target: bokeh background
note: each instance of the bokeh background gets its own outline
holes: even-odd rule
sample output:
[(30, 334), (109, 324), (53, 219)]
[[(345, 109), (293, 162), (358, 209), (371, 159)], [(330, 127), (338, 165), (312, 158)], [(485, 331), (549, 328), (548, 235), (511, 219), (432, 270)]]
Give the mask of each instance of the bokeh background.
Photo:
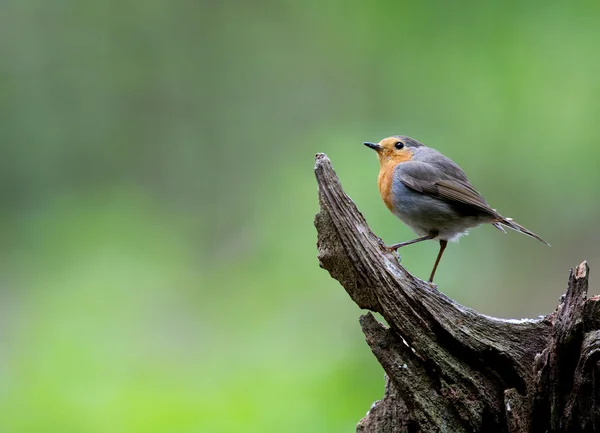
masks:
[[(592, 270), (592, 293), (598, 293), (593, 275), (600, 262), (598, 250), (600, 129), (600, 12), (598, 3), (526, 2), (480, 3), (418, 2), (106, 0), (101, 2), (79, 1), (6, 0), (0, 3), (0, 204), (0, 432), (182, 432), (349, 432), (383, 392), (383, 373), (364, 342), (357, 319), (361, 312), (317, 263), (313, 217), (318, 209), (313, 169), (315, 152), (328, 153), (348, 194), (354, 199), (377, 235), (389, 243), (411, 239), (413, 234), (387, 211), (376, 189), (377, 157), (361, 144), (395, 134), (411, 135), (457, 161), (493, 206), (550, 241), (552, 248), (513, 232), (505, 236), (491, 227), (478, 228), (447, 251), (436, 278), (440, 291), (484, 313), (504, 317), (532, 317), (552, 311), (566, 285), (569, 268), (587, 258)], [(428, 277), (438, 246), (430, 241), (403, 250), (403, 264), (416, 276)]]

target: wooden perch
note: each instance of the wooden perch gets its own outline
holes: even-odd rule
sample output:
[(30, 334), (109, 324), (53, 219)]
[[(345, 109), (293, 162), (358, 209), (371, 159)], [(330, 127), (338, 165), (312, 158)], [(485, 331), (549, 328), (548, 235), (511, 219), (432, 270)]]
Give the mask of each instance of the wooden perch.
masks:
[(377, 401), (358, 425), (357, 431), (362, 433), (467, 432), (491, 433), (496, 432), (600, 432), (600, 306), (598, 297), (586, 298), (589, 269), (585, 261), (571, 272), (567, 290), (555, 312), (539, 319), (504, 320), (482, 315), (453, 301), (428, 283), (414, 277), (399, 264), (397, 259), (372, 232), (352, 200), (345, 194), (327, 156), (318, 153), (315, 168), (319, 189), (320, 212), (315, 216), (320, 266), (339, 282), (358, 306), (381, 314), (390, 327), (381, 325), (370, 312), (360, 318), (366, 340), (387, 375), (384, 399)]

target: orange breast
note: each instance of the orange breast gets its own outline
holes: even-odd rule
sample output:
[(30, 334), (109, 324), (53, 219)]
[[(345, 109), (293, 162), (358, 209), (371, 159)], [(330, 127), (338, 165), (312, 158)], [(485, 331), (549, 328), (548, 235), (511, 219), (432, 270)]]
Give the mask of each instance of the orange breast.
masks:
[(394, 176), (394, 170), (399, 163), (412, 160), (413, 153), (406, 149), (401, 152), (396, 152), (391, 155), (380, 155), (380, 170), (378, 178), (378, 187), (383, 200), (389, 210), (393, 212), (393, 202), (392, 187)]
[(384, 166), (382, 165), (379, 173), (378, 180), (378, 187), (383, 200), (389, 210), (393, 212), (392, 193), (392, 186), (393, 178), (394, 166), (388, 165)]

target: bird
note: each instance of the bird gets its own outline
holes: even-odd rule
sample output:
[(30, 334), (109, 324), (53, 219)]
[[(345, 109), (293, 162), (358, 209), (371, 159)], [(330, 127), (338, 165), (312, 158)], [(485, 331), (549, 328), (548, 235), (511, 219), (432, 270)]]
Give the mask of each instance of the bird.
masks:
[(504, 226), (529, 236), (549, 246), (550, 244), (534, 233), (509, 218), (503, 216), (490, 206), (481, 194), (471, 185), (462, 169), (453, 161), (435, 149), (426, 146), (417, 140), (407, 136), (399, 135), (385, 138), (378, 143), (364, 142), (364, 145), (374, 150), (379, 158), (380, 168), (378, 179), (378, 187), (383, 200), (388, 209), (415, 232), (419, 237), (415, 239), (387, 246), (393, 252), (402, 247), (428, 240), (438, 240), (440, 248), (429, 279), (432, 283), (441, 258), (449, 241), (456, 241), (470, 229), (488, 222), (505, 233)]

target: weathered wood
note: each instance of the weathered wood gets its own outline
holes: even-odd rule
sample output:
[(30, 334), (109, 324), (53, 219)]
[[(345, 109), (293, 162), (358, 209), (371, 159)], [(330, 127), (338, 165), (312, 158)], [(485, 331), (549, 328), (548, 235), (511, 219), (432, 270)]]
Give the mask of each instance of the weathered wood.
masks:
[(435, 286), (414, 277), (399, 264), (397, 258), (369, 228), (363, 216), (345, 193), (326, 155), (317, 154), (315, 170), (319, 188), (320, 210), (315, 219), (318, 236), (319, 264), (340, 282), (359, 307), (382, 314), (390, 327), (383, 326), (370, 314), (361, 317), (361, 324), (368, 344), (385, 371), (388, 378), (384, 399), (376, 403), (357, 427), (360, 433), (383, 432), (551, 432), (600, 431), (600, 333), (600, 305), (595, 297), (587, 301), (588, 267), (584, 262), (572, 273), (564, 302), (551, 314), (540, 319), (504, 320), (482, 315), (455, 302), (437, 290)]

